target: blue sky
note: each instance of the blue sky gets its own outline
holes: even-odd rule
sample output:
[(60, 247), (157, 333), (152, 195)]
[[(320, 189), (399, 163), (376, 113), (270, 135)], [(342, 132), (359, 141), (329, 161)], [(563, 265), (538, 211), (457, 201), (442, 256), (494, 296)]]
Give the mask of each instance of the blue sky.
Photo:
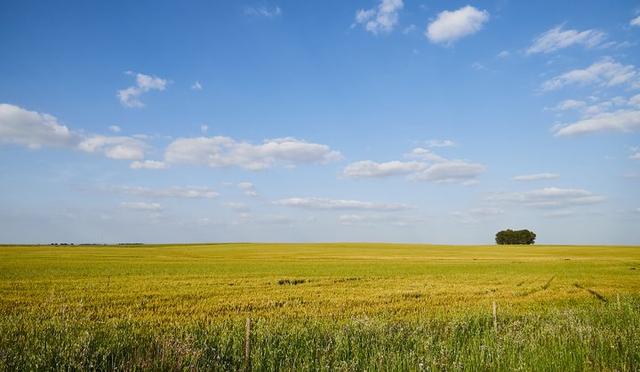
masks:
[(9, 243), (90, 242), (317, 241), (374, 241), (451, 243), (492, 243), (495, 232), (506, 227), (534, 229), (541, 243), (640, 244), (640, 4), (632, 1), (478, 1), (369, 0), (312, 2), (116, 1), (1, 1), (0, 6), (0, 164), (0, 241)]

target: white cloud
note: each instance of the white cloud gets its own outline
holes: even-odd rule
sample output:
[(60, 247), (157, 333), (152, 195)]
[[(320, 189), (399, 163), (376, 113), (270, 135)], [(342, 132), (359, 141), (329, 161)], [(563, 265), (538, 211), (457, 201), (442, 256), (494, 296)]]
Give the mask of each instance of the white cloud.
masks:
[(50, 115), (26, 110), (17, 106), (8, 104), (0, 104), (0, 142), (19, 144), (34, 149), (45, 147), (61, 147), (95, 153), (101, 153), (112, 159), (139, 160), (143, 158), (147, 145), (143, 142), (132, 137), (120, 136), (115, 137), (98, 135), (87, 135), (74, 131), (59, 123), (56, 118)]
[(257, 17), (273, 18), (281, 15), (283, 10), (278, 6), (271, 7), (263, 6), (247, 6), (244, 10), (245, 15)]
[(588, 104), (586, 101), (570, 99), (561, 102), (551, 109), (554, 111), (565, 111), (572, 110), (577, 111), (585, 118), (594, 116), (605, 112), (609, 112), (617, 107), (630, 106), (635, 106), (634, 97), (629, 99), (619, 96), (606, 100), (599, 101), (598, 97), (590, 96)]
[(366, 210), (389, 211), (406, 210), (412, 208), (404, 204), (390, 203), (378, 203), (354, 200), (347, 200), (312, 197), (295, 197), (293, 198), (282, 199), (272, 202), (276, 205), (312, 209), (339, 210)]
[(77, 141), (78, 135), (69, 130), (66, 126), (60, 124), (54, 116), (33, 111), (29, 111), (17, 106), (9, 104), (0, 104), (0, 142), (11, 143), (26, 146), (30, 148), (35, 149), (42, 147), (69, 147), (74, 145)]
[(483, 26), (489, 19), (489, 13), (484, 10), (479, 10), (472, 6), (468, 5), (455, 11), (444, 11), (438, 14), (437, 18), (427, 26), (426, 36), (432, 43), (439, 43), (450, 44), (461, 38), (475, 33), (481, 30)]
[(640, 94), (637, 94), (629, 99), (628, 103), (633, 106), (640, 106)]
[(636, 26), (640, 27), (640, 16), (637, 16), (637, 17), (631, 20), (630, 23), (631, 26)]
[(195, 81), (191, 86), (191, 88), (192, 90), (201, 91), (203, 88), (202, 84), (198, 81)]
[(166, 163), (165, 163), (161, 161), (147, 160), (143, 160), (145, 161), (134, 161), (130, 164), (130, 168), (133, 169), (151, 169), (156, 170), (165, 169), (167, 168)]
[[(440, 162), (447, 161), (447, 159), (435, 153), (428, 149), (418, 147), (411, 150), (409, 153), (404, 155), (409, 158), (419, 159), (424, 161), (435, 162)], [(443, 147), (442, 145), (438, 147)]]
[(539, 173), (535, 174), (531, 174), (515, 176), (514, 175), (513, 180), (518, 181), (531, 181), (546, 180), (555, 179), (559, 178), (559, 175), (554, 173)]
[(398, 22), (399, 17), (398, 13), (404, 7), (403, 0), (381, 0), (376, 8), (365, 10), (361, 9), (356, 12), (355, 21), (358, 24), (362, 24), (366, 30), (374, 34), (385, 33), (391, 32)]
[(158, 203), (135, 202), (123, 202), (119, 204), (122, 208), (131, 210), (140, 211), (158, 211), (162, 210), (162, 206)]
[[(144, 93), (154, 90), (162, 91), (166, 89), (167, 80), (154, 76), (139, 73), (135, 74), (136, 80), (136, 85), (122, 90), (118, 91), (117, 96), (124, 107), (144, 107), (144, 104), (140, 100), (140, 96)], [(128, 75), (134, 75), (134, 72), (127, 72)]]
[(343, 172), (344, 176), (360, 178), (369, 177), (385, 177), (397, 175), (404, 175), (413, 173), (425, 168), (426, 164), (420, 162), (414, 161), (405, 162), (401, 161), (392, 161), (380, 163), (368, 160), (351, 163), (346, 166)]
[(509, 51), (505, 50), (502, 51), (497, 54), (498, 59), (499, 58), (506, 58), (510, 56), (512, 54)]
[(587, 106), (587, 103), (583, 101), (571, 99), (568, 99), (558, 103), (554, 109), (555, 111), (559, 111), (574, 110), (583, 108)]
[(228, 167), (235, 166), (251, 170), (260, 170), (273, 167), (277, 165), (291, 166), (307, 163), (325, 163), (341, 159), (340, 153), (333, 150), (327, 145), (311, 143), (293, 138), (282, 138), (266, 140), (261, 144), (256, 145), (235, 140), (228, 137), (216, 136), (212, 137), (180, 138), (174, 141), (167, 147), (165, 154), (166, 161), (170, 163), (199, 164), (207, 165), (211, 167)]
[(483, 164), (471, 163), (460, 160), (452, 160), (434, 164), (423, 170), (412, 175), (410, 179), (437, 182), (465, 182), (470, 181), (478, 176), (486, 170), (486, 168)]
[(112, 132), (117, 133), (121, 132), (121, 128), (119, 126), (115, 125), (112, 125), (107, 128)]
[(440, 140), (432, 139), (434, 140), (429, 140), (426, 142), (428, 147), (436, 148), (447, 147), (453, 147), (457, 145), (454, 141), (446, 139), (444, 140)]
[(603, 113), (568, 124), (562, 124), (554, 127), (555, 136), (570, 136), (574, 135), (605, 131), (630, 132), (640, 130), (640, 111), (634, 110), (619, 110), (621, 111)]
[(584, 107), (581, 111), (584, 118), (592, 117), (603, 113), (610, 112), (613, 107), (612, 102), (608, 101), (602, 101), (604, 102), (599, 102), (595, 104), (589, 105)]
[(237, 187), (243, 191), (245, 195), (253, 197), (257, 197), (259, 195), (258, 194), (253, 183), (249, 182), (241, 182), (237, 184)]
[(525, 192), (518, 192), (497, 194), (488, 198), (489, 201), (500, 201), (520, 204), (528, 207), (543, 208), (564, 208), (568, 206), (575, 206), (595, 204), (604, 201), (604, 197), (582, 189), (568, 189), (553, 187), (549, 187)]
[(624, 84), (628, 84), (634, 87), (640, 86), (638, 70), (632, 65), (624, 65), (617, 62), (610, 57), (606, 57), (584, 69), (576, 69), (557, 76), (544, 82), (540, 88), (544, 91), (549, 91), (558, 89), (568, 85), (584, 85), (593, 84), (604, 87), (609, 87)]
[(526, 51), (527, 54), (545, 53), (549, 53), (575, 45), (582, 45), (588, 48), (592, 48), (601, 45), (606, 38), (606, 33), (592, 29), (583, 31), (571, 30), (563, 30), (563, 26), (559, 25), (547, 31), (535, 38), (532, 44)]
[(347, 165), (343, 171), (344, 176), (356, 178), (379, 178), (402, 175), (406, 175), (410, 180), (419, 180), (435, 182), (459, 182), (470, 185), (478, 175), (485, 171), (486, 167), (480, 164), (472, 163), (462, 160), (450, 160), (434, 153), (431, 150), (423, 148), (415, 148), (404, 156), (411, 158), (418, 159), (418, 161), (390, 161), (381, 163), (368, 160), (355, 162)]
[(203, 135), (206, 135), (207, 133), (209, 128), (208, 125), (204, 124), (200, 126), (200, 130)]
[(207, 187), (183, 186), (175, 186), (167, 188), (159, 189), (131, 186), (115, 186), (107, 189), (108, 191), (130, 195), (152, 198), (175, 198), (198, 199), (202, 198), (207, 199), (216, 198), (219, 194), (214, 189)]
[(111, 137), (98, 135), (94, 135), (83, 140), (78, 144), (78, 148), (83, 151), (93, 153), (102, 153), (109, 158), (121, 160), (140, 160), (144, 158), (145, 150), (147, 146), (144, 142), (130, 137)]

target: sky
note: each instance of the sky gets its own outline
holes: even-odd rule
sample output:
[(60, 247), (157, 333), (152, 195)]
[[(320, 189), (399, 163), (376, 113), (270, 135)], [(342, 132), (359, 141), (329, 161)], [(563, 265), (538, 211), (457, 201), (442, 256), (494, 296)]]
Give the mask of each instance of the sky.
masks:
[(463, 244), (492, 244), (496, 232), (505, 228), (535, 230), (540, 244), (640, 244), (640, 3), (633, 1), (441, 1), (419, 0), (297, 1), (63, 1), (1, 0), (0, 13), (0, 243), (229, 242), (297, 242), (364, 241)]

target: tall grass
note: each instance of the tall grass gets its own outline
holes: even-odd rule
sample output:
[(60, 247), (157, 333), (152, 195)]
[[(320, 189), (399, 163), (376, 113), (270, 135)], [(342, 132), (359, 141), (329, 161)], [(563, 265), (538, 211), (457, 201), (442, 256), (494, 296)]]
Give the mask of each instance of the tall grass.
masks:
[[(254, 319), (251, 341), (251, 364), (254, 370), (339, 370), (350, 371), (373, 370), (484, 370), (488, 371), (541, 370), (579, 371), (584, 370), (608, 370), (631, 371), (640, 369), (640, 298), (624, 297), (621, 302), (548, 310), (542, 313), (498, 316), (498, 332), (494, 331), (491, 313), (454, 319), (429, 318), (399, 321), (392, 318), (356, 318), (340, 320), (313, 318), (278, 319), (270, 318)], [(241, 319), (215, 320), (194, 322), (177, 320), (173, 323), (119, 319), (97, 321), (76, 310), (67, 310), (52, 317), (36, 313), (3, 316), (0, 322), (0, 370), (34, 370), (45, 369), (68, 370), (140, 369), (171, 370), (193, 369), (204, 370), (242, 370), (244, 354), (244, 323)]]

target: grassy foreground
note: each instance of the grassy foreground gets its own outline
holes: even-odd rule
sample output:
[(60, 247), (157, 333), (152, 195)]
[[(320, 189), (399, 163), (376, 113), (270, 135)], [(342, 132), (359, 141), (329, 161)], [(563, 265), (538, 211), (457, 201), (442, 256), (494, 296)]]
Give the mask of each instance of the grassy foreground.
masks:
[[(235, 370), (247, 368), (244, 358), (245, 319), (252, 318), (250, 365), (255, 370), (640, 370), (640, 247), (535, 246), (531, 247), (391, 245), (387, 244), (222, 244), (206, 245), (31, 247), (0, 247), (0, 370), (73, 369), (186, 369)], [(497, 306), (496, 324), (492, 312), (493, 301)]]

